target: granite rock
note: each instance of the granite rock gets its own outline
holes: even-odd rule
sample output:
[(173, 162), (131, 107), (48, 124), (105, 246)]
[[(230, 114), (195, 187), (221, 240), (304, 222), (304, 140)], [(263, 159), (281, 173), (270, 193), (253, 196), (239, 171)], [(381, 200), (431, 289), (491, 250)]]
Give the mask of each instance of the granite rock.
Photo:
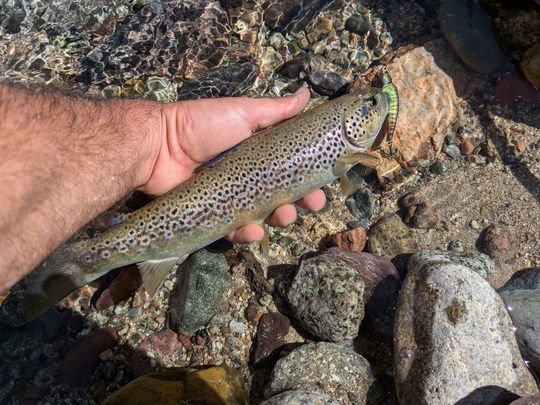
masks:
[(364, 316), (363, 296), (364, 292), (364, 283), (359, 273), (354, 269), (340, 260), (330, 256), (321, 255), (303, 260), (292, 280), (286, 280), (280, 284), (280, 291), (289, 304), (295, 317), (306, 330), (318, 339), (336, 342), (350, 340), (357, 336), (360, 324)]
[(281, 405), (285, 404), (290, 405), (340, 405), (340, 402), (325, 394), (304, 390), (290, 390), (272, 397), (258, 404), (261, 405)]
[(518, 273), (498, 291), (505, 304), (515, 329), (515, 333), (523, 358), (529, 361), (529, 365), (536, 373), (540, 375), (540, 317), (538, 316), (540, 313), (540, 269), (529, 269)]
[(399, 402), (405, 404), (413, 403), (438, 404), (459, 403), (476, 404), (507, 403), (519, 397), (535, 393), (537, 389), (535, 382), (523, 363), (504, 303), (493, 289), (477, 273), (462, 265), (453, 263), (429, 262), (410, 267), (401, 291), (397, 306), (394, 344), (395, 380)]
[(485, 279), (495, 270), (495, 264), (491, 258), (485, 254), (476, 252), (464, 253), (452, 251), (432, 250), (427, 250), (414, 254), (409, 261), (409, 268), (417, 268), (429, 263), (452, 263), (465, 266), (474, 271)]
[(294, 350), (288, 355), (278, 361), (272, 372), (269, 384), (265, 392), (265, 397), (271, 397), (285, 391), (295, 389), (308, 389), (312, 391), (322, 391), (335, 398), (339, 403), (360, 405), (367, 404), (380, 404), (382, 400), (382, 392), (371, 371), (369, 362), (360, 355), (351, 350), (339, 344), (323, 342), (304, 345)]
[(177, 270), (177, 286), (171, 294), (170, 307), (171, 322), (176, 331), (181, 334), (188, 335), (194, 333), (205, 325), (215, 313), (219, 303), (222, 299), (226, 289), (226, 284), (229, 278), (228, 271), (229, 267), (223, 254), (206, 249), (202, 249), (192, 254)]

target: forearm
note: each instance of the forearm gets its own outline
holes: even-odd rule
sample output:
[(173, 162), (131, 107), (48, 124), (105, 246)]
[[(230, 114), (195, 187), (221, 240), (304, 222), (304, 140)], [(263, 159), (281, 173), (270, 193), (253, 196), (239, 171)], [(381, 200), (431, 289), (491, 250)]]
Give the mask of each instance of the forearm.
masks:
[(78, 229), (120, 199), (131, 190), (140, 185), (155, 157), (149, 155), (156, 147), (151, 142), (159, 142), (160, 108), (157, 104), (129, 100), (97, 101), (44, 92), (33, 92), (0, 84), (0, 290), (9, 287), (39, 264), (47, 255)]

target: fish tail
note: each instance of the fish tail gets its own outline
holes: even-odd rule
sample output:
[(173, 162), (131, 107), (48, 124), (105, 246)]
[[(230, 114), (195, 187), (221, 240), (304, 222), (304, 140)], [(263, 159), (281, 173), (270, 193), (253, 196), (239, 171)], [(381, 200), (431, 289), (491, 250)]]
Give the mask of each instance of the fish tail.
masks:
[(70, 258), (74, 255), (71, 254), (72, 245), (65, 245), (55, 252), (32, 273), (26, 279), (26, 286), (24, 302), (24, 308), (25, 318), (27, 322), (36, 318), (68, 295), (69, 293), (91, 281), (86, 278), (83, 271), (80, 266)]

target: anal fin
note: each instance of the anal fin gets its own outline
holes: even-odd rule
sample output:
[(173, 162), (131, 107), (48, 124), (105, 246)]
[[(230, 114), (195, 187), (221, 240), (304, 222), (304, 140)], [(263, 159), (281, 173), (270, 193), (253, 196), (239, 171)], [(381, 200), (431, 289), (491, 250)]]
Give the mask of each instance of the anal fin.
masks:
[(143, 282), (142, 286), (146, 289), (147, 293), (153, 298), (156, 294), (164, 279), (174, 266), (182, 257), (172, 257), (170, 258), (155, 260), (150, 260), (138, 263), (137, 263)]

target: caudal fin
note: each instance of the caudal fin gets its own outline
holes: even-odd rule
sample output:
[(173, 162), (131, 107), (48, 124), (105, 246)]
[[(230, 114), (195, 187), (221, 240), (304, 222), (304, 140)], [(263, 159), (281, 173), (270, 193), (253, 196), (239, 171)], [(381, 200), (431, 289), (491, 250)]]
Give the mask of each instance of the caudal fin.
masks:
[(76, 289), (87, 283), (83, 276), (84, 275), (80, 267), (76, 264), (69, 261), (68, 256), (69, 244), (58, 250), (44, 262), (32, 273), (26, 278), (26, 288), (24, 302), (24, 306), (25, 318), (27, 322), (35, 319)]

